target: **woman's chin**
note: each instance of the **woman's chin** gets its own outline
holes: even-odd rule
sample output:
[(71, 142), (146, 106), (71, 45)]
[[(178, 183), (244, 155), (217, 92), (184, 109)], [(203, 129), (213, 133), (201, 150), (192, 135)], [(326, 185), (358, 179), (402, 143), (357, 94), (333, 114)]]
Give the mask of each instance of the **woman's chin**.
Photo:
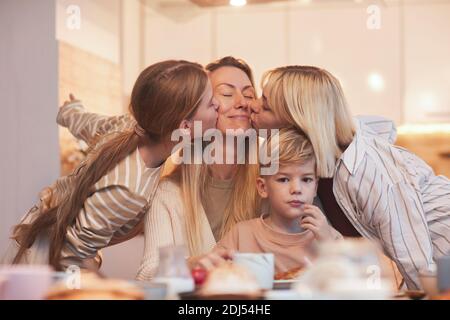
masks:
[(243, 131), (244, 132), (252, 128), (252, 127), (249, 122), (245, 124), (241, 123), (236, 123), (230, 124), (225, 127), (220, 127), (219, 129), (222, 133), (226, 134), (227, 132), (227, 130), (236, 131), (234, 134), (231, 135), (236, 136), (242, 135), (244, 134), (239, 132), (239, 131)]

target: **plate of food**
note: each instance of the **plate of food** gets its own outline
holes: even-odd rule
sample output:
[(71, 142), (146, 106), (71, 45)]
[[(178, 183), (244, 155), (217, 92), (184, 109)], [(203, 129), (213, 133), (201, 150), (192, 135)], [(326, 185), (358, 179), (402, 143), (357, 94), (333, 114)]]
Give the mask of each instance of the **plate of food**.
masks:
[(302, 275), (305, 270), (305, 268), (301, 267), (296, 267), (298, 268), (293, 268), (284, 272), (280, 272), (275, 275), (273, 289), (289, 289), (293, 286), (292, 285), (300, 281), (299, 277)]

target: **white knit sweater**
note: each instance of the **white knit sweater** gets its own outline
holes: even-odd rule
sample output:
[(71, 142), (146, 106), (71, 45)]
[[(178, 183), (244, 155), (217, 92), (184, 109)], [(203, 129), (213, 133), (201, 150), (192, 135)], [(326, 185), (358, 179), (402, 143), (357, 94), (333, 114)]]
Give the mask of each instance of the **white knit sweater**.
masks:
[[(159, 263), (159, 248), (172, 245), (185, 245), (188, 255), (193, 255), (189, 251), (186, 244), (187, 240), (186, 235), (184, 207), (179, 186), (172, 181), (165, 179), (158, 185), (150, 210), (145, 218), (145, 242), (143, 258), (137, 274), (137, 280), (150, 280), (155, 276)], [(203, 245), (202, 252), (205, 253), (211, 250), (216, 244), (215, 239), (206, 215), (203, 211), (199, 216), (201, 227), (201, 232), (203, 239), (202, 243)]]

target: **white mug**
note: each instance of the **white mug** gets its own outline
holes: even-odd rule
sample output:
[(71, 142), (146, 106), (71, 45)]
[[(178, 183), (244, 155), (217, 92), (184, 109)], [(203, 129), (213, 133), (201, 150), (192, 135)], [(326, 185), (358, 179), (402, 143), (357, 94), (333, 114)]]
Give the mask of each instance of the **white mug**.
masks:
[(2, 299), (9, 300), (39, 300), (44, 299), (46, 294), (52, 283), (52, 271), (49, 266), (25, 265), (13, 265), (11, 266), (6, 266), (0, 269), (0, 277), (5, 278), (6, 282), (3, 286), (3, 295)]
[(448, 256), (443, 256), (437, 259), (437, 279), (439, 291), (442, 292), (449, 290), (450, 290), (450, 255), (446, 255)]
[(233, 258), (233, 262), (237, 265), (239, 265), (247, 269), (250, 273), (254, 275), (261, 289), (265, 289), (269, 290), (273, 288), (274, 274), (274, 255), (271, 253), (235, 253)]

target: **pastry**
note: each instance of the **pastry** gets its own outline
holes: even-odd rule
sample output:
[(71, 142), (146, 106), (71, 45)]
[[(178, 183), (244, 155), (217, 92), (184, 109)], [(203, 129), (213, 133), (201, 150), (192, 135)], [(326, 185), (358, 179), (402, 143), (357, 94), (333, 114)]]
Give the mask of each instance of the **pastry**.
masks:
[(62, 281), (53, 286), (47, 294), (47, 299), (52, 300), (144, 300), (144, 293), (138, 287), (127, 281), (114, 279), (105, 279), (93, 274), (82, 274), (81, 279), (81, 285), (79, 289), (72, 289), (68, 288), (66, 282)]
[(203, 297), (231, 297), (243, 299), (244, 298), (255, 298), (261, 296), (261, 291), (259, 286), (255, 277), (242, 267), (231, 263), (227, 263), (210, 271), (205, 282), (199, 291), (199, 295)]

